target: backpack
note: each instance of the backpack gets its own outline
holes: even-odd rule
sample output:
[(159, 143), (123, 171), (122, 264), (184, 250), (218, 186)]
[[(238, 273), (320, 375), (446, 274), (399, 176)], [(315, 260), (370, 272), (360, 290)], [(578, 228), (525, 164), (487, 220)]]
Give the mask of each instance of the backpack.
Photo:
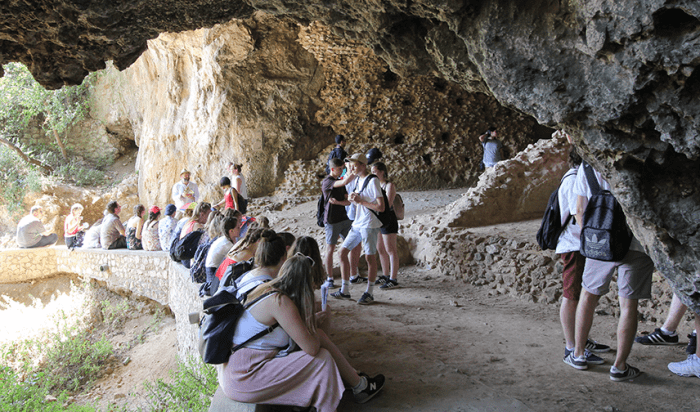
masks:
[(233, 339), (237, 323), (246, 309), (265, 297), (276, 292), (272, 291), (265, 293), (249, 303), (243, 304), (236, 297), (235, 287), (228, 287), (220, 290), (215, 295), (203, 302), (204, 315), (200, 321), (199, 351), (202, 358), (205, 363), (217, 365), (228, 362), (230, 355), (248, 343), (269, 333), (280, 325), (277, 323), (259, 332), (242, 343), (233, 347)]
[(198, 247), (194, 255), (190, 271), (192, 282), (197, 283), (202, 283), (206, 282), (206, 269), (205, 265), (208, 252), (211, 246), (216, 239), (213, 239), (209, 241), (198, 246)]
[(405, 211), (405, 206), (402, 198), (399, 193), (396, 193), (395, 196), (392, 208), (396, 216), (397, 220), (402, 220), (404, 219)]
[(197, 250), (200, 238), (204, 232), (200, 229), (189, 233), (182, 239), (179, 238), (179, 234), (174, 239), (170, 251), (170, 255), (171, 259), (177, 262), (186, 261), (193, 258)]
[(626, 222), (626, 217), (620, 205), (610, 191), (601, 189), (590, 165), (584, 163), (583, 166), (592, 195), (588, 202), (583, 218), (583, 228), (581, 232), (581, 243), (580, 252), (584, 257), (603, 261), (621, 261), (629, 250), (633, 236)]
[(325, 217), (325, 204), (326, 204), (323, 193), (322, 193), (319, 198), (317, 202), (317, 211), (316, 215), (317, 221), (317, 225), (320, 227), (325, 227), (324, 219)]
[(542, 220), (540, 227), (536, 235), (536, 239), (538, 244), (543, 251), (548, 249), (555, 250), (557, 246), (560, 235), (569, 223), (573, 216), (569, 215), (562, 226), (561, 221), (561, 212), (558, 199), (558, 192), (564, 179), (570, 176), (576, 176), (576, 172), (574, 169), (573, 173), (567, 172), (563, 177), (558, 187), (550, 196)]
[[(385, 207), (383, 212), (376, 212), (373, 210), (368, 208), (368, 210), (374, 214), (378, 218), (382, 224), (382, 228), (388, 226), (391, 222), (391, 209), (388, 205), (388, 200), (384, 189), (381, 189), (381, 193), (383, 197)], [(365, 180), (360, 191), (357, 193), (361, 193), (367, 186), (370, 181), (374, 178), (378, 179), (376, 175), (370, 173)]]
[(239, 192), (237, 198), (239, 208), (239, 212), (244, 215), (248, 212), (247, 211), (248, 202)]
[(228, 266), (225, 271), (225, 272), (220, 281), (220, 289), (225, 287), (234, 286), (237, 279), (254, 268), (254, 258), (252, 258), (247, 261), (237, 262)]

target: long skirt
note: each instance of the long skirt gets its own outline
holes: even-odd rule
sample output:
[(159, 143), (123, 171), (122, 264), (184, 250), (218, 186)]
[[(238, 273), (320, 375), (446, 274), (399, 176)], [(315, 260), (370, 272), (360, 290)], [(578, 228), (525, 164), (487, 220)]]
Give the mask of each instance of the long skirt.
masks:
[(303, 407), (314, 406), (318, 412), (332, 412), (336, 410), (345, 389), (338, 369), (330, 353), (322, 348), (316, 356), (311, 356), (302, 351), (293, 352), (284, 357), (276, 358), (277, 350), (268, 351), (243, 348), (230, 355), (229, 361), (224, 367), (223, 375), (220, 383), (226, 396), (238, 402), (257, 404), (290, 405)]

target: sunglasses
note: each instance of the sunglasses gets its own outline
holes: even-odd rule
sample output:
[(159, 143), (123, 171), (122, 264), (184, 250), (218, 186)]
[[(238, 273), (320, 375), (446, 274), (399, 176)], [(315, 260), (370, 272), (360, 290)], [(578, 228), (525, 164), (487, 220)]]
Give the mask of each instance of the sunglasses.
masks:
[(309, 260), (312, 267), (316, 264), (315, 263), (314, 259), (301, 253), (302, 252), (297, 252), (292, 256), (295, 257), (301, 257), (305, 258)]

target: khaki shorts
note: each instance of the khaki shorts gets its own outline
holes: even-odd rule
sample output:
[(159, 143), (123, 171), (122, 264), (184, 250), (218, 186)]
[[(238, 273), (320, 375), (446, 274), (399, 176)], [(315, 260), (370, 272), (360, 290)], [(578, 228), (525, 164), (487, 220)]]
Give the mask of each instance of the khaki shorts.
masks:
[(642, 252), (630, 250), (620, 262), (608, 262), (591, 259), (586, 259), (582, 284), (583, 289), (594, 295), (601, 296), (608, 293), (611, 280), (616, 268), (618, 272), (617, 283), (620, 297), (630, 299), (647, 299), (651, 297), (652, 274), (654, 270), (654, 264), (649, 256)]

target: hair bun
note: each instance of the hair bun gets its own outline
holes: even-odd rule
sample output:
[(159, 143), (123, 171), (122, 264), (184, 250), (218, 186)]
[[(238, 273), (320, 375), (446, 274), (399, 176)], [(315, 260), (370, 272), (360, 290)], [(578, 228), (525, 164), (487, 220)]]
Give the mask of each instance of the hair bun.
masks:
[(266, 229), (262, 232), (261, 237), (261, 238), (271, 241), (277, 238), (278, 237), (277, 233), (273, 230), (269, 229)]

